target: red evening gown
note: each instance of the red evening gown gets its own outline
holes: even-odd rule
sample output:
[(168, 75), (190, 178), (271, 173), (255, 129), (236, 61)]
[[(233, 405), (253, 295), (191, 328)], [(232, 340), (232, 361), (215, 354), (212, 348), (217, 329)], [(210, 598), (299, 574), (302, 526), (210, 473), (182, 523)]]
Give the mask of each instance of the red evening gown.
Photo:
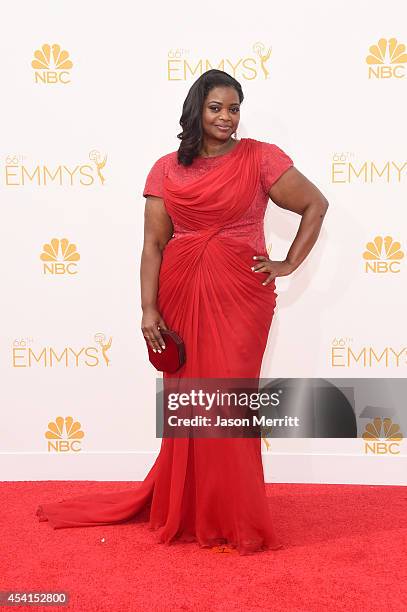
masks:
[[(276, 145), (248, 138), (240, 140), (229, 153), (209, 158), (197, 157), (188, 168), (178, 164), (176, 151), (163, 156), (155, 162), (148, 175), (143, 194), (162, 197), (173, 222), (174, 233), (164, 250), (159, 279), (158, 307), (167, 326), (180, 334), (186, 346), (186, 363), (175, 373), (164, 377), (258, 378), (276, 302), (275, 282), (262, 286), (267, 274), (252, 272), (253, 255), (267, 255), (264, 234), (264, 218), (270, 188), (293, 163), (292, 159)], [(120, 523), (146, 513), (149, 529), (158, 531), (157, 541), (168, 544), (174, 541), (196, 541), (202, 548), (226, 544), (244, 554), (281, 547), (273, 526), (265, 490), (260, 438), (163, 438), (158, 457), (142, 483), (129, 490), (103, 494), (90, 494), (40, 505), (36, 511), (40, 521), (48, 521), (53, 528), (80, 527)]]

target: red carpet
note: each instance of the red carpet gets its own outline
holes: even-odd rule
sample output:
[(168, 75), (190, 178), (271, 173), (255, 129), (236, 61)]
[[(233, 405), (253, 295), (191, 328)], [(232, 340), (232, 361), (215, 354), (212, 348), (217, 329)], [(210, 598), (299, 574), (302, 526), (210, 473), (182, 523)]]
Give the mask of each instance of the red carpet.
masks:
[(216, 553), (192, 543), (155, 544), (156, 532), (149, 531), (146, 523), (135, 522), (116, 525), (54, 530), (45, 522), (40, 523), (35, 515), (38, 504), (95, 491), (120, 490), (133, 487), (137, 483), (73, 482), (1, 482), (1, 535), (0, 590), (68, 591), (71, 601), (66, 607), (44, 606), (0, 607), (0, 610), (54, 610), (134, 612), (155, 611), (251, 611), (255, 610), (309, 612), (405, 610), (407, 606), (407, 492), (405, 487), (379, 486), (278, 484), (267, 485), (269, 501), (277, 532), (284, 544), (284, 549), (242, 556), (236, 553)]

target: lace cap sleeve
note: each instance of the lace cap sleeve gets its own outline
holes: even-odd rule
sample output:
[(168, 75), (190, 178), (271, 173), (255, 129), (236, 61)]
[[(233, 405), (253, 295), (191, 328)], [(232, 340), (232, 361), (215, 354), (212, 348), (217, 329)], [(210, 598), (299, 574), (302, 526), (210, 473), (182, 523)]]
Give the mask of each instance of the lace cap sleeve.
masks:
[(294, 165), (294, 163), (290, 156), (284, 152), (281, 148), (274, 144), (263, 142), (261, 169), (261, 179), (264, 191), (268, 193), (273, 184), (279, 179), (284, 172)]
[(149, 195), (158, 197), (163, 198), (163, 180), (165, 168), (165, 156), (160, 158), (154, 163), (149, 172), (147, 176), (143, 192), (143, 196), (146, 197)]

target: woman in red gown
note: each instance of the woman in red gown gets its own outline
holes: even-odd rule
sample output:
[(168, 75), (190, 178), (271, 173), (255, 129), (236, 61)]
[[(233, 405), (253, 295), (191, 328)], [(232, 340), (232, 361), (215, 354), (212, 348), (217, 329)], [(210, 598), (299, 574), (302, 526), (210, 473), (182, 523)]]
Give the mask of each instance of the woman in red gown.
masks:
[[(328, 203), (318, 189), (293, 167), (293, 160), (276, 145), (249, 138), (236, 139), (243, 93), (239, 83), (222, 70), (208, 70), (192, 85), (183, 107), (179, 150), (159, 158), (149, 172), (143, 194), (146, 198), (144, 247), (141, 262), (142, 332), (155, 350), (165, 350), (160, 329), (174, 329), (185, 341), (186, 363), (174, 374), (164, 373), (164, 378), (258, 378), (276, 303), (275, 277), (290, 274), (306, 257), (316, 241)], [(147, 510), (150, 530), (158, 530), (158, 542), (195, 541), (203, 548), (225, 544), (243, 554), (282, 547), (273, 526), (265, 490), (260, 438), (189, 438), (163, 438), (159, 455), (143, 482), (134, 489), (114, 493), (85, 495), (39, 506), (37, 516), (55, 528), (113, 524), (129, 520)], [(263, 226), (269, 196), (280, 206), (303, 215), (299, 230), (285, 261), (270, 261), (266, 249)]]

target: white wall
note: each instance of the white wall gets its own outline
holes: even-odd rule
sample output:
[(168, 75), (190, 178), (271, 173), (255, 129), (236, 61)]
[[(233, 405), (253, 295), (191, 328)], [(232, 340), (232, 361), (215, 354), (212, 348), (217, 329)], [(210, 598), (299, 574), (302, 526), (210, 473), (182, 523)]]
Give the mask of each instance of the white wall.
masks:
[[(0, 39), (2, 62), (1, 129), (1, 275), (2, 281), (0, 362), (2, 367), (0, 449), (1, 480), (84, 478), (141, 480), (153, 461), (161, 441), (155, 438), (155, 371), (148, 362), (140, 325), (139, 260), (142, 246), (144, 201), (142, 192), (147, 172), (158, 157), (176, 149), (182, 103), (192, 82), (206, 68), (221, 67), (239, 80), (245, 92), (239, 135), (276, 143), (292, 157), (297, 168), (319, 187), (331, 203), (318, 243), (304, 264), (290, 277), (277, 280), (278, 305), (262, 367), (262, 377), (406, 377), (406, 257), (393, 266), (394, 271), (366, 272), (362, 253), (375, 236), (391, 236), (406, 253), (406, 57), (372, 67), (382, 76), (369, 78), (368, 49), (383, 38), (407, 44), (406, 5), (402, 0), (386, 2), (257, 2), (251, 6), (242, 0), (214, 5), (188, 2), (159, 3), (40, 1), (4, 5)], [(402, 441), (398, 455), (366, 456), (363, 440), (279, 440), (263, 455), (267, 480), (286, 482), (348, 482), (400, 484), (405, 482), (406, 452)], [(272, 245), (272, 258), (283, 259), (299, 225), (299, 217), (269, 204), (265, 224), (266, 242)], [(77, 247), (80, 259), (60, 274), (44, 273), (43, 246), (54, 238), (66, 238)], [(83, 438), (67, 445), (65, 431), (58, 451), (50, 450), (45, 435), (49, 422), (68, 415), (80, 423)], [(46, 44), (59, 44), (73, 65), (56, 71), (33, 69), (34, 52)], [(263, 72), (256, 50), (259, 42), (272, 52)], [(68, 362), (45, 366), (44, 354), (68, 355)], [(380, 362), (356, 360), (351, 355), (372, 356), (372, 350), (384, 356)], [(99, 342), (112, 341), (106, 365)], [(29, 355), (43, 355), (39, 362), (29, 363)], [(377, 264), (381, 270), (390, 270), (388, 260)], [(373, 167), (389, 174), (369, 174)], [(43, 182), (47, 172), (57, 177)], [(36, 82), (36, 73), (49, 82)]]

